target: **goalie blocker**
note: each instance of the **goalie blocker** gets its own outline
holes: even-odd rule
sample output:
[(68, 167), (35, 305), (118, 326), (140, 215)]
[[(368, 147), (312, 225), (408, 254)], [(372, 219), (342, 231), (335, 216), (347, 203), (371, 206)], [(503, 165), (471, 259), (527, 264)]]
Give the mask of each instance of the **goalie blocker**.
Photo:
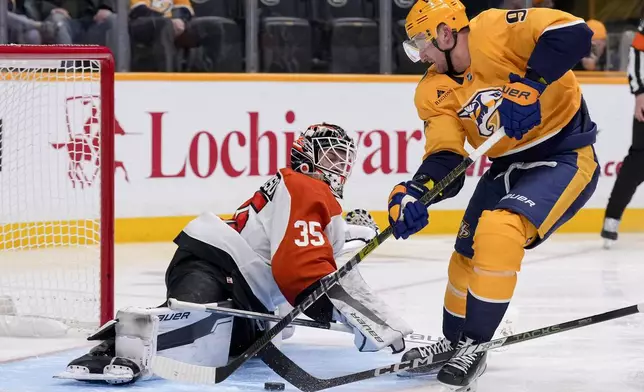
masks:
[[(308, 128), (292, 147), (291, 169), (281, 169), (270, 179), (226, 222), (208, 211), (189, 223), (175, 239), (178, 248), (166, 272), (166, 297), (194, 303), (210, 303), (230, 300), (235, 308), (263, 313), (288, 312), (291, 305), (297, 305), (319, 286), (319, 280), (337, 269), (336, 259), (346, 253), (362, 247), (377, 234), (377, 227), (366, 211), (358, 210), (349, 213), (345, 221), (338, 201), (355, 159), (355, 145), (342, 128), (327, 124), (318, 124)], [(152, 309), (128, 308), (119, 311), (115, 320), (102, 327), (91, 339), (104, 341), (87, 354), (72, 361), (59, 377), (81, 380), (102, 380), (112, 383), (126, 383), (151, 376), (150, 364), (153, 356), (158, 355), (197, 365), (216, 367), (225, 365), (231, 356), (238, 356), (261, 335), (267, 326), (263, 322), (197, 311), (174, 312), (164, 306)], [(396, 353), (404, 349), (404, 337), (413, 331), (372, 292), (357, 270), (353, 270), (325, 295), (307, 309), (305, 315), (322, 322), (339, 321), (353, 329), (355, 346), (361, 351), (377, 351), (388, 347)], [(282, 332), (282, 340), (293, 334), (293, 328), (289, 327)]]

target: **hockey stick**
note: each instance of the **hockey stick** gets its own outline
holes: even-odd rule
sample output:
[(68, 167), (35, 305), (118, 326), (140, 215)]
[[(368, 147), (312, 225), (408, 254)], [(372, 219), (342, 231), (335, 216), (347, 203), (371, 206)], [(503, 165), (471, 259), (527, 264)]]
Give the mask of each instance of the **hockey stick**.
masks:
[(408, 370), (420, 367), (437, 366), (453, 357), (478, 353), (531, 340), (604, 322), (644, 312), (644, 303), (642, 303), (579, 319), (521, 333), (479, 344), (467, 346), (442, 353), (428, 356), (355, 373), (343, 376), (327, 379), (316, 378), (305, 371), (287, 357), (273, 345), (266, 347), (260, 354), (265, 363), (280, 376), (297, 388), (305, 392), (312, 392), (395, 373), (404, 370)]
[[(281, 317), (276, 315), (222, 307), (220, 303), (216, 303), (200, 304), (182, 301), (173, 298), (169, 298), (167, 303), (169, 308), (173, 310), (189, 310), (228, 315), (238, 317), (257, 320), (277, 322), (281, 321)], [(297, 318), (292, 321), (292, 325), (329, 330), (354, 334), (353, 329), (346, 325), (334, 322), (324, 322)], [(428, 344), (437, 340), (432, 340), (430, 335), (411, 334), (404, 338), (407, 343)], [(417, 339), (413, 336), (422, 337), (422, 339)]]
[[(221, 314), (250, 319), (266, 321), (278, 322), (283, 319), (276, 315), (236, 309), (219, 307), (217, 303), (200, 304), (182, 301), (171, 298), (168, 301), (168, 307), (174, 310), (189, 310)], [(296, 318), (292, 323), (294, 325), (344, 332), (353, 333), (352, 329), (344, 324), (323, 322)]]
[[(368, 255), (393, 234), (393, 227), (389, 226), (370, 241), (355, 255), (337, 270), (321, 279), (318, 287), (288, 314), (259, 338), (242, 354), (221, 367), (207, 367), (188, 364), (164, 357), (158, 356), (153, 357), (152, 364), (153, 372), (159, 377), (172, 380), (212, 384), (221, 382), (227, 378), (246, 361), (255, 355), (263, 348), (296, 318), (299, 314), (303, 312), (323, 295), (335, 284), (350, 272)], [(505, 135), (505, 129), (501, 127), (457, 166), (419, 200), (427, 206), (435, 199), (453, 182), (464, 173), (470, 165), (484, 154)]]

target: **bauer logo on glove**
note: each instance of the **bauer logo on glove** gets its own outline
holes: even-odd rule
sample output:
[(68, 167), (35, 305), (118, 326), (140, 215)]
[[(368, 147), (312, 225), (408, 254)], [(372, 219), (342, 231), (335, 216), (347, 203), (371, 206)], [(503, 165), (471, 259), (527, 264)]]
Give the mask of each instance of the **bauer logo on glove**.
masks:
[(523, 78), (516, 74), (511, 73), (509, 77), (509, 83), (502, 87), (503, 99), (498, 110), (500, 116), (501, 124), (505, 129), (507, 136), (519, 140), (521, 140), (525, 134), (535, 127), (541, 124), (541, 107), (539, 98), (545, 89), (547, 85), (525, 78)]

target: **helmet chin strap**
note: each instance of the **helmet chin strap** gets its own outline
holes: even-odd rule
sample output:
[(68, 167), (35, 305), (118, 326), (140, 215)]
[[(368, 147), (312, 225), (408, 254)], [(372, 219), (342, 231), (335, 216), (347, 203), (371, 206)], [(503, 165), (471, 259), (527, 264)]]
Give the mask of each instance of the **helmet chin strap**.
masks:
[(441, 49), (438, 44), (436, 40), (434, 40), (434, 45), (437, 49), (445, 54), (446, 62), (447, 62), (448, 72), (450, 74), (457, 74), (456, 70), (454, 68), (453, 63), (451, 57), (451, 52), (455, 47), (457, 45), (458, 39), (457, 32), (453, 31), (454, 43), (452, 47), (448, 49)]

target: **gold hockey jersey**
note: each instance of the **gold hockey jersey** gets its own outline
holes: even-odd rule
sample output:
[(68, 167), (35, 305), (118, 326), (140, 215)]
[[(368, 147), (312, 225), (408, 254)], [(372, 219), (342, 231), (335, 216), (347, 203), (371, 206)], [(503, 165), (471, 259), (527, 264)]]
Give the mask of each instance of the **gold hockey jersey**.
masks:
[[(468, 42), (471, 59), (471, 66), (461, 75), (437, 74), (432, 66), (420, 82), (416, 90), (415, 103), (420, 118), (425, 122), (426, 156), (441, 151), (449, 151), (465, 156), (464, 141), (476, 148), (500, 127), (500, 117), (496, 110), (501, 103), (502, 95), (501, 88), (508, 82), (510, 73), (525, 75), (528, 63), (539, 38), (546, 32), (585, 23), (582, 19), (561, 11), (541, 8), (520, 10), (504, 10), (492, 9), (482, 13), (471, 21)], [(557, 134), (576, 114), (581, 104), (581, 92), (580, 87), (572, 71), (568, 71), (561, 77), (549, 85), (540, 97), (542, 120), (541, 124), (531, 130), (520, 140), (504, 138), (486, 153), (491, 158), (501, 157), (525, 150)]]

